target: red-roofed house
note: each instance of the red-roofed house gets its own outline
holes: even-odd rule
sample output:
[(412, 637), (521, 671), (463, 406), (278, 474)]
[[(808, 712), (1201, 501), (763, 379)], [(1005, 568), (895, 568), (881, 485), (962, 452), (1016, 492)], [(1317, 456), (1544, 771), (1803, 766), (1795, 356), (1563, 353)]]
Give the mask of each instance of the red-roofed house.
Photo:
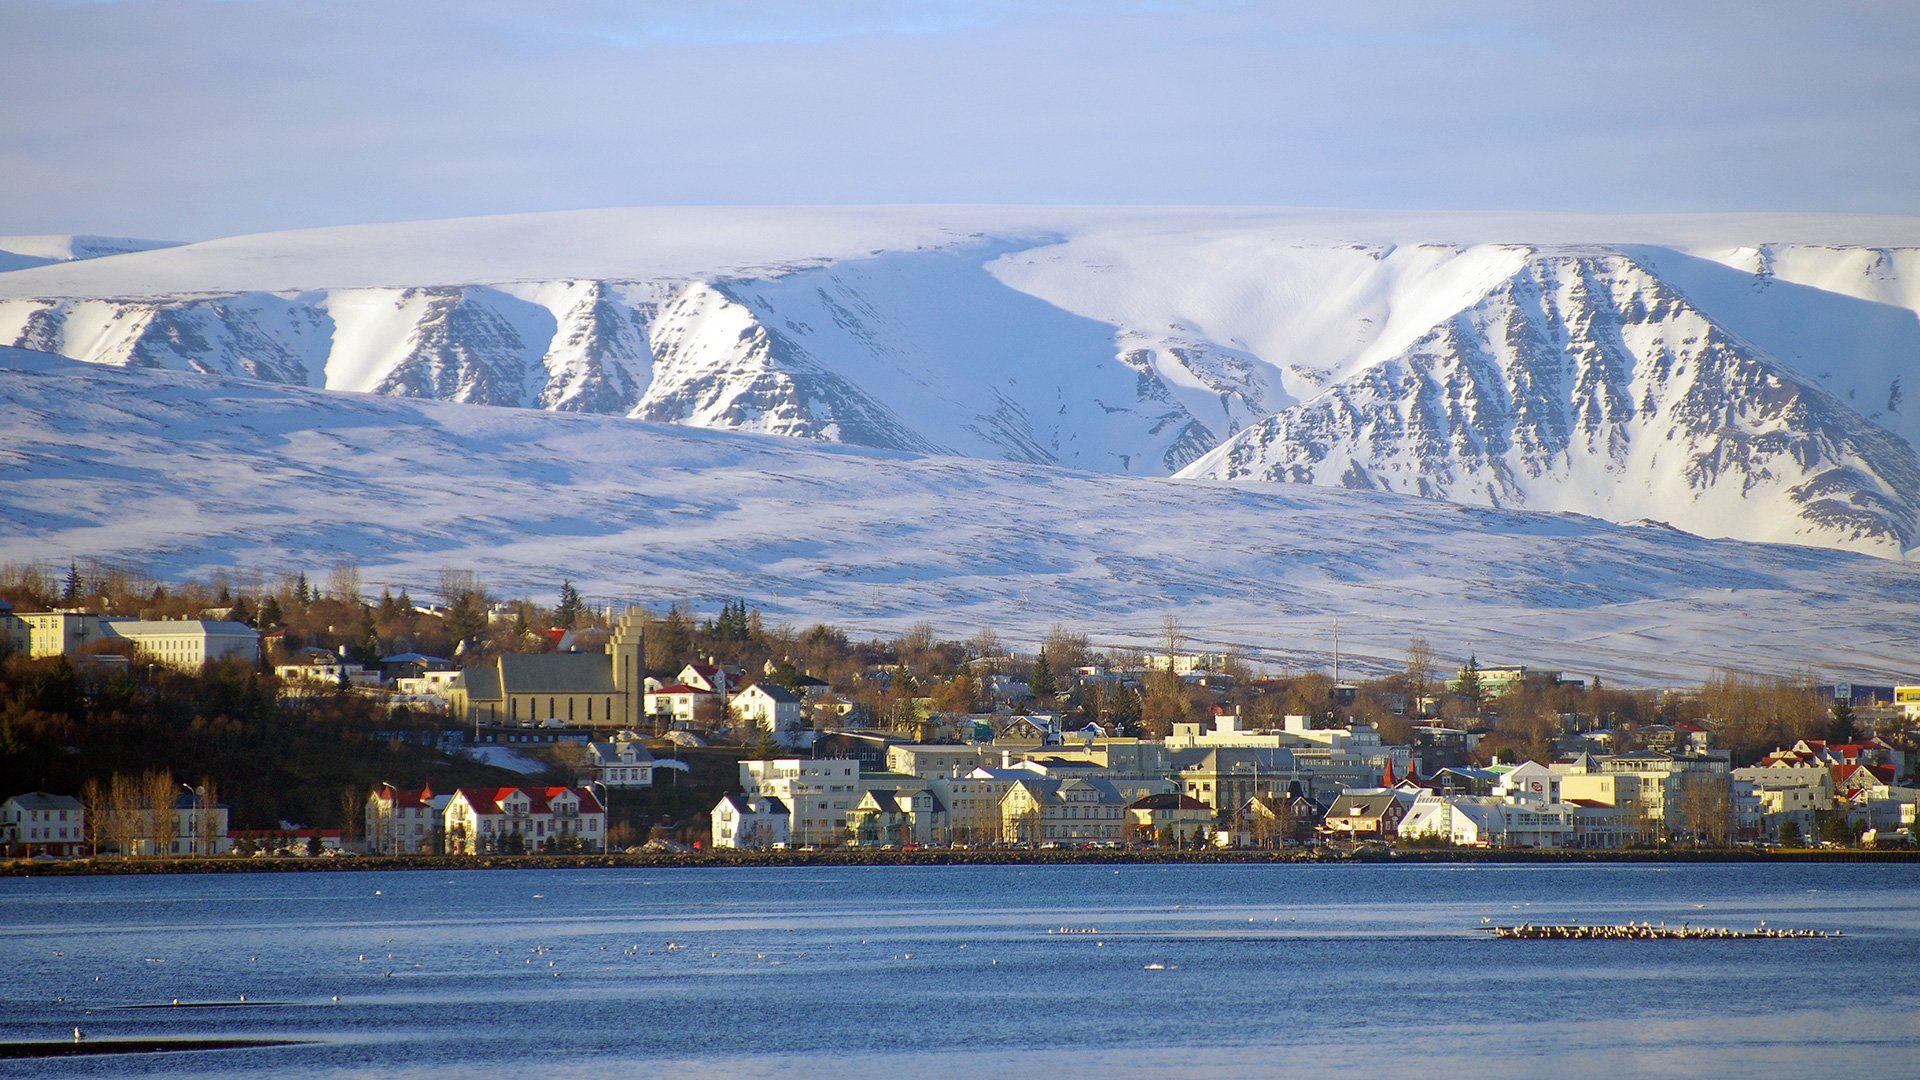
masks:
[(644, 708), (648, 717), (667, 717), (676, 722), (692, 722), (702, 701), (719, 701), (719, 695), (710, 690), (685, 683), (678, 682), (649, 689), (645, 692)]
[(726, 695), (738, 688), (743, 679), (743, 670), (730, 665), (707, 663), (688, 663), (676, 676), (676, 682), (712, 693)]
[(383, 785), (372, 790), (365, 804), (365, 826), (366, 850), (380, 854), (435, 854), (441, 851), (444, 811), (450, 796), (433, 792), (430, 786), (412, 790)]
[(571, 787), (505, 788), (460, 788), (451, 796), (445, 811), (445, 833), (449, 854), (513, 853), (552, 850), (578, 845), (586, 851), (603, 851), (606, 840), (606, 812), (588, 789)]

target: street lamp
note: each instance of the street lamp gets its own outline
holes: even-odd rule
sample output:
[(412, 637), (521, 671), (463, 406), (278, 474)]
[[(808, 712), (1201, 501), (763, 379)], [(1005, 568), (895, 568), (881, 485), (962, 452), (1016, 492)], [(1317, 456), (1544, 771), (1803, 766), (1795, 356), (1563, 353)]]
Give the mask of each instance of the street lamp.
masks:
[(397, 831), (390, 843), (388, 833), (397, 830), (393, 820), (397, 806), (397, 790), (392, 783), (384, 781), (380, 785), (388, 791), (388, 798), (383, 800), (379, 823), (381, 835), (375, 837), (376, 853), (383, 854), (397, 854), (397, 851), (385, 850), (389, 847), (397, 849)]
[(597, 780), (588, 780), (588, 787), (590, 791), (596, 787), (600, 789), (600, 800), (603, 813), (603, 826), (602, 833), (603, 855), (610, 854), (610, 836), (611, 812), (607, 786), (604, 782)]
[(195, 847), (195, 839), (201, 826), (199, 818), (204, 811), (202, 807), (202, 796), (198, 790), (183, 782), (179, 785), (194, 797), (194, 815), (191, 819), (187, 830), (188, 854), (196, 854)]

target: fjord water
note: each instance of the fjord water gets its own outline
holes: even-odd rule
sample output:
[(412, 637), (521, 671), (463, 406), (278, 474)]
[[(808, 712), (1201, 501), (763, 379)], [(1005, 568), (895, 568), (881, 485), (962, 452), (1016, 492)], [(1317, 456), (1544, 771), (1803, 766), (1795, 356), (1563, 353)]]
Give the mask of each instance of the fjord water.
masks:
[[(1920, 1047), (1920, 866), (1825, 864), (1121, 866), (358, 872), (0, 879), (0, 1041), (134, 1037), (299, 1038), (287, 1047), (0, 1062), (0, 1075), (541, 1076), (1261, 1075), (1480, 1076), (1545, 1065), (1559, 1077), (1792, 1077), (1825, 1068), (1839, 1054), (1882, 1072)], [(1490, 920), (1795, 926), (1844, 931), (1837, 940), (1497, 943), (1478, 929)]]

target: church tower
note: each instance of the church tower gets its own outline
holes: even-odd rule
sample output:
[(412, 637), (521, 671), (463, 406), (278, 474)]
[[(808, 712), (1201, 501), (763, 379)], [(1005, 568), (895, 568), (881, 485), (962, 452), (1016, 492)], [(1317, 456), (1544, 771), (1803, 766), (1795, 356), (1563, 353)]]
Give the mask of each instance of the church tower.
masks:
[(607, 647), (611, 661), (613, 686), (622, 696), (620, 707), (623, 728), (639, 731), (644, 711), (645, 675), (643, 636), (644, 611), (636, 605), (628, 607), (611, 634)]

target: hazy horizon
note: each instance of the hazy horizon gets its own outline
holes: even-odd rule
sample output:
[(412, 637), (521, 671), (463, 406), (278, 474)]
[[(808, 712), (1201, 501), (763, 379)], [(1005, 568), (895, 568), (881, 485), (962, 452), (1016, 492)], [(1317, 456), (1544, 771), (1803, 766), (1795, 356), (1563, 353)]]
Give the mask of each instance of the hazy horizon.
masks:
[(1912, 215), (1920, 202), (1920, 10), (1879, 5), (1616, 5), (1590, 12), (1497, 1), (1440, 9), (1409, 3), (1290, 6), (1214, 2), (880, 3), (579, 4), (557, 11), (516, 3), (408, 5), (16, 0), (0, 10), (0, 234), (88, 232), (189, 240), (272, 229), (620, 206), (942, 204), (1267, 206), (1604, 213), (1787, 211)]

